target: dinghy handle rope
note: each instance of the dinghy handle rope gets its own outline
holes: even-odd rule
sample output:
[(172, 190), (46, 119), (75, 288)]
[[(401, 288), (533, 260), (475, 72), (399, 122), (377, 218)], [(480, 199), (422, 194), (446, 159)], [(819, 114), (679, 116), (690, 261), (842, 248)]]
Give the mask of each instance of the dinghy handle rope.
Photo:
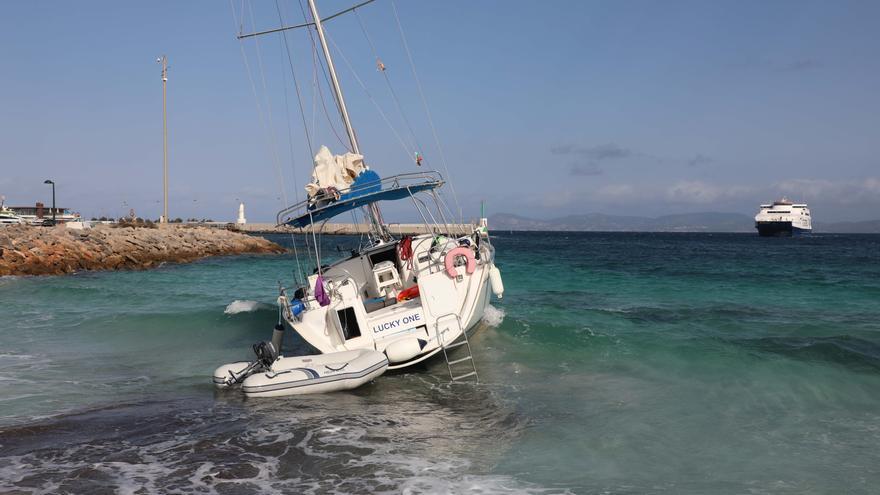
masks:
[(333, 372), (341, 371), (342, 370), (346, 368), (350, 363), (345, 363), (345, 364), (338, 368), (332, 368), (331, 366), (327, 365), (325, 365), (325, 368), (330, 371)]
[(291, 372), (293, 370), (282, 370), (284, 371), (274, 372), (268, 372), (264, 375), (268, 378), (274, 378), (280, 375), (286, 374)]
[(300, 371), (306, 374), (309, 379), (316, 379), (321, 377), (315, 370), (308, 368), (303, 368), (299, 367), (275, 372), (268, 372), (264, 375), (268, 378), (272, 378), (295, 371)]

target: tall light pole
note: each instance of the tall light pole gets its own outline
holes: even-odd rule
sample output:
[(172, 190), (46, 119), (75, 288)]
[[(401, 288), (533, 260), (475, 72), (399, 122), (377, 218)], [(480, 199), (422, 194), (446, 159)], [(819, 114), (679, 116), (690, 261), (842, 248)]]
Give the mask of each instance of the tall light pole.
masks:
[(161, 71), (163, 94), (163, 215), (160, 223), (168, 223), (168, 154), (167, 131), (167, 109), (166, 105), (167, 91), (167, 73), (168, 67), (167, 62), (167, 58), (164, 54), (161, 58), (157, 58), (157, 62), (162, 63), (162, 73)]
[(55, 185), (54, 181), (48, 179), (44, 181), (44, 184), (51, 184), (52, 188), (52, 224), (55, 225), (56, 223), (56, 212), (55, 189)]

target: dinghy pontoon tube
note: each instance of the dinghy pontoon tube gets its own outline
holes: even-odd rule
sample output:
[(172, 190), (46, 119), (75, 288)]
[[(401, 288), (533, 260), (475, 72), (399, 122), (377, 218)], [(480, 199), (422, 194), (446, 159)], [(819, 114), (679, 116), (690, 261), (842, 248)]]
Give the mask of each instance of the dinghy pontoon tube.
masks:
[(253, 362), (237, 362), (223, 365), (217, 368), (213, 375), (213, 383), (219, 388), (227, 388), (241, 383), (244, 394), (250, 397), (267, 397), (329, 392), (356, 388), (372, 380), (385, 372), (390, 364), (384, 353), (375, 350), (363, 349), (307, 356), (289, 357), (278, 357), (272, 344), (263, 342), (253, 346), (258, 358)]
[(361, 349), (355, 350), (308, 356), (278, 358), (269, 370), (248, 376), (242, 383), (243, 392), (249, 397), (268, 397), (328, 392), (356, 388), (372, 380), (385, 372), (389, 363), (384, 353), (374, 350)]

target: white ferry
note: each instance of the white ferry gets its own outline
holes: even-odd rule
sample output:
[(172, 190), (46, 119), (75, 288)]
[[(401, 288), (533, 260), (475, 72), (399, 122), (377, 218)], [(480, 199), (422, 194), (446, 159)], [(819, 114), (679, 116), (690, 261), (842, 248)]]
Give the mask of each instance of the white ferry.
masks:
[(770, 204), (762, 204), (758, 213), (755, 217), (755, 226), (760, 236), (769, 237), (794, 236), (807, 234), (812, 231), (811, 215), (807, 204), (796, 204), (784, 197)]

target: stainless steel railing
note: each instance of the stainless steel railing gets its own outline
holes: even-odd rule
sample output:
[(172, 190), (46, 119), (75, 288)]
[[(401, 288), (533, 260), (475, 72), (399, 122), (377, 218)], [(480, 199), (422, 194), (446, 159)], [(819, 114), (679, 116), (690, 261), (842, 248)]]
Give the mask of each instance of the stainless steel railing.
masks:
[[(420, 172), (399, 174), (355, 187), (338, 191), (341, 194), (355, 198), (362, 195), (374, 193), (377, 182), (382, 192), (426, 184), (434, 184), (438, 187), (442, 186), (444, 182), (441, 174), (435, 171)], [(307, 213), (310, 205), (314, 202), (314, 198), (308, 198), (281, 210), (276, 215), (276, 225), (283, 225), (293, 218), (299, 217)], [(327, 206), (334, 204), (330, 202)], [(318, 208), (311, 211), (318, 211)]]

